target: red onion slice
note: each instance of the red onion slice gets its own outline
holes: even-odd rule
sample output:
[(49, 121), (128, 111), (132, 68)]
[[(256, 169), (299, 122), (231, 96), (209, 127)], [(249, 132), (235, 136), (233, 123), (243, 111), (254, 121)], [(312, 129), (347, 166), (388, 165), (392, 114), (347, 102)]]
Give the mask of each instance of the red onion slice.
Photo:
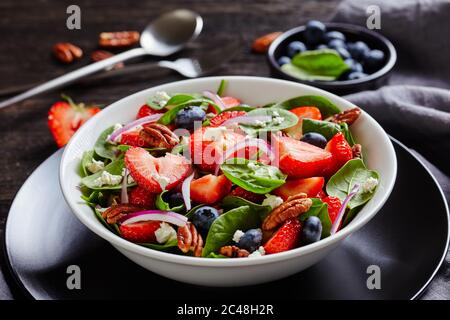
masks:
[(190, 187), (191, 181), (192, 181), (195, 174), (195, 172), (194, 172), (184, 180), (182, 184), (182, 194), (184, 203), (187, 211), (189, 211), (191, 208)]
[(229, 119), (222, 123), (221, 126), (225, 126), (226, 127), (236, 123), (239, 124), (255, 124), (259, 121), (264, 123), (272, 120), (272, 116), (252, 116), (242, 115), (244, 116), (240, 116), (233, 118)]
[(160, 114), (155, 114), (144, 117), (131, 122), (119, 129), (114, 131), (108, 138), (108, 141), (113, 142), (115, 141), (118, 136), (140, 125), (147, 124), (145, 123), (155, 122), (159, 120), (162, 117), (163, 113), (158, 113)]
[(336, 233), (340, 225), (345, 213), (347, 205), (354, 195), (356, 195), (359, 190), (360, 186), (359, 184), (355, 184), (351, 191), (350, 192), (344, 200), (340, 209), (338, 213), (338, 215), (332, 226), (330, 230), (330, 234), (332, 235)]
[(127, 190), (128, 178), (128, 170), (126, 167), (124, 170), (124, 176), (122, 180), (121, 191), (121, 202), (122, 204), (126, 204), (129, 202)]
[(267, 142), (262, 139), (254, 138), (245, 138), (226, 151), (219, 160), (215, 169), (215, 173), (217, 176), (220, 169), (220, 165), (233, 154), (238, 151), (247, 147), (256, 147), (263, 152), (268, 155), (271, 161), (274, 159), (275, 155), (270, 146)]
[(221, 110), (222, 110), (226, 109), (226, 105), (225, 105), (220, 97), (216, 94), (212, 92), (208, 91), (205, 91), (201, 94), (207, 98), (211, 99), (215, 104), (219, 106)]
[(160, 221), (165, 222), (182, 227), (187, 223), (188, 219), (184, 216), (174, 212), (169, 211), (153, 210), (146, 210), (132, 213), (125, 216), (118, 221), (123, 225), (126, 225), (138, 222), (147, 221)]

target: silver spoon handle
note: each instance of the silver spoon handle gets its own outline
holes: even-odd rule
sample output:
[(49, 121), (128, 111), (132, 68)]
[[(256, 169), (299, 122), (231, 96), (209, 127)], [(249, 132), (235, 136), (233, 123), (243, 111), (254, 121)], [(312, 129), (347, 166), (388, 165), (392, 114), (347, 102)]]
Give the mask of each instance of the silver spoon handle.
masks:
[(73, 82), (79, 79), (105, 69), (106, 68), (120, 62), (147, 54), (143, 48), (135, 48), (116, 55), (104, 60), (90, 64), (86, 66), (46, 82), (0, 103), (0, 109), (10, 105), (21, 101), (41, 93), (49, 91), (63, 86)]

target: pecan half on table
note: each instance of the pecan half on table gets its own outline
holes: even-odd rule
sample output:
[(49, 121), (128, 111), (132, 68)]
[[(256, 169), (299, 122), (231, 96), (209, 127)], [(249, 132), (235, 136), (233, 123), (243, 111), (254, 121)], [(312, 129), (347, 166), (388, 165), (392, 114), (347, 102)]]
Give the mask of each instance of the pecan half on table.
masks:
[(219, 249), (219, 254), (220, 254), (227, 257), (233, 258), (237, 258), (248, 257), (250, 254), (247, 250), (239, 248), (240, 247), (235, 246), (227, 245), (229, 246), (224, 246)]
[(179, 227), (177, 231), (177, 235), (178, 245), (179, 249), (184, 253), (189, 253), (187, 252), (192, 251), (196, 257), (201, 257), (203, 248), (203, 240), (201, 236), (193, 224), (188, 221), (184, 227)]
[(130, 213), (136, 212), (144, 209), (146, 209), (141, 206), (134, 205), (128, 204), (115, 204), (117, 205), (113, 205), (106, 210), (102, 213), (102, 217), (105, 219), (108, 224), (113, 224), (117, 223), (120, 219)]
[(78, 47), (70, 43), (66, 42), (60, 42), (62, 43), (58, 43), (53, 46), (53, 52), (56, 58), (60, 61), (64, 63), (70, 63), (77, 59), (80, 59), (83, 55), (83, 51)]
[(271, 230), (275, 228), (282, 223), (288, 219), (297, 217), (303, 213), (307, 212), (310, 208), (312, 204), (312, 200), (304, 193), (299, 193), (299, 194), (289, 197), (284, 203), (272, 210), (272, 211), (264, 220), (262, 226), (262, 230)]
[(135, 31), (122, 31), (120, 32), (104, 32), (100, 33), (99, 38), (99, 44), (101, 47), (114, 48), (127, 47), (135, 44), (139, 41), (140, 37), (139, 32)]
[(162, 124), (154, 123), (150, 123), (145, 125), (144, 125), (142, 130), (140, 131), (139, 135), (149, 147), (170, 149), (177, 145), (180, 141), (178, 137), (168, 128)]
[[(111, 57), (115, 55), (114, 54), (108, 51), (104, 50), (96, 50), (91, 53), (91, 60), (94, 62), (102, 61)], [(124, 67), (124, 63), (123, 62), (119, 62), (113, 66), (106, 69), (118, 69)]]
[(362, 111), (358, 108), (354, 108), (352, 109), (346, 110), (334, 115), (330, 118), (330, 121), (336, 123), (346, 123), (349, 125), (353, 124), (359, 117)]

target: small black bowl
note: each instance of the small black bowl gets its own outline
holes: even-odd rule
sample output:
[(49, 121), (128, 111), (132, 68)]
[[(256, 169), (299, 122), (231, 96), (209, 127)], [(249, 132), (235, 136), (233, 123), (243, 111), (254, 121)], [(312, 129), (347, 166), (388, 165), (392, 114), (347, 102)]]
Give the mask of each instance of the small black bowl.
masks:
[(355, 80), (329, 81), (315, 81), (301, 80), (283, 72), (277, 61), (281, 56), (285, 55), (285, 51), (289, 43), (296, 40), (304, 41), (303, 36), (305, 26), (296, 27), (285, 32), (274, 41), (269, 48), (267, 54), (272, 73), (276, 77), (298, 82), (313, 86), (338, 94), (346, 94), (360, 91), (376, 89), (386, 83), (390, 73), (396, 62), (397, 58), (397, 54), (394, 46), (387, 38), (375, 32), (360, 26), (340, 23), (325, 23), (327, 29), (342, 32), (350, 42), (363, 41), (372, 49), (377, 49), (383, 51), (385, 55), (385, 65), (377, 71), (363, 78)]

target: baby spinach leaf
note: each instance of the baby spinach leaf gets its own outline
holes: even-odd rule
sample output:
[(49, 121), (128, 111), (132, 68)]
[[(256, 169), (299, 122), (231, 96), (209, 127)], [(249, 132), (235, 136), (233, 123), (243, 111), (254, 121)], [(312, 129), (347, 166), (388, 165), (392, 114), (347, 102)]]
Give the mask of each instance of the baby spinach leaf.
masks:
[(224, 79), (222, 79), (220, 83), (218, 88), (217, 93), (218, 96), (222, 96), (223, 95), (227, 85), (227, 81)]
[[(163, 148), (142, 148), (150, 152), (167, 152), (168, 150), (169, 149)], [(122, 152), (125, 152), (133, 146), (125, 145), (118, 145), (116, 149)]]
[(158, 121), (158, 123), (165, 125), (167, 125), (171, 123), (175, 118), (178, 112), (185, 107), (192, 106), (199, 106), (204, 103), (211, 105), (215, 108), (220, 112), (220, 108), (212, 101), (208, 99), (202, 98), (194, 98), (196, 99), (192, 99), (185, 101), (173, 106), (171, 109), (164, 113), (164, 114)]
[(213, 252), (212, 252), (207, 256), (205, 257), (208, 258), (229, 258), (229, 257), (219, 254), (217, 254)]
[(283, 65), (282, 64), (281, 69), (282, 71), (291, 76), (298, 79), (308, 81), (331, 81), (336, 80), (337, 76), (332, 76), (320, 75), (312, 73), (291, 63), (287, 63)]
[(256, 161), (240, 158), (233, 158), (226, 161), (225, 163), (221, 165), (221, 170), (230, 181), (248, 191), (260, 194), (268, 193), (274, 189), (284, 184), (287, 176), (280, 171), (277, 167), (264, 164)]
[(156, 243), (138, 243), (139, 245), (152, 249), (160, 251), (166, 251), (173, 248), (178, 246), (178, 242), (176, 238), (171, 238), (173, 239), (169, 239), (166, 243), (162, 244)]
[(336, 105), (326, 98), (321, 96), (313, 95), (305, 95), (296, 97), (290, 99), (276, 104), (272, 106), (289, 110), (297, 107), (308, 106), (313, 106), (317, 107), (320, 111), (324, 119), (330, 116), (342, 112)]
[(367, 169), (361, 159), (351, 159), (344, 166), (331, 177), (326, 186), (327, 195), (338, 197), (342, 202), (356, 183), (361, 186), (357, 192), (348, 203), (347, 208), (353, 209), (364, 204), (371, 199), (375, 191), (367, 192), (362, 186), (369, 178), (373, 178), (379, 180), (379, 174), (375, 171)]
[(363, 205), (359, 206), (349, 210), (348, 211), (345, 216), (343, 223), (343, 227), (344, 226), (348, 225), (359, 212), (363, 207)]
[(349, 70), (349, 66), (346, 64), (337, 51), (328, 49), (324, 49), (320, 50), (313, 50), (302, 52), (294, 56), (291, 61), (292, 64), (297, 67), (312, 75), (325, 76), (337, 78), (345, 71)]
[(165, 194), (169, 191), (165, 190), (156, 196), (155, 204), (156, 208), (160, 210), (167, 211), (179, 212), (183, 211), (185, 207), (183, 203), (182, 205), (175, 207), (171, 208), (169, 204), (164, 199), (164, 194)]
[(87, 168), (88, 165), (93, 162), (94, 156), (94, 150), (88, 150), (90, 151), (85, 151), (83, 154), (81, 162), (81, 171), (83, 175), (83, 176), (87, 176), (91, 174), (91, 173)]
[(341, 131), (341, 129), (340, 125), (332, 122), (305, 118), (302, 123), (302, 133), (314, 132), (318, 133), (322, 135), (328, 140), (329, 140), (337, 133)]
[(204, 257), (208, 256), (212, 252), (217, 252), (221, 247), (230, 243), (236, 230), (246, 230), (259, 227), (261, 223), (261, 220), (258, 214), (248, 206), (242, 206), (231, 210), (219, 216), (212, 224), (208, 233), (202, 255)]
[(222, 201), (222, 206), (226, 209), (231, 209), (243, 206), (249, 206), (250, 209), (253, 210), (258, 213), (262, 221), (272, 210), (272, 206), (257, 204), (255, 203), (243, 198), (235, 196), (226, 196)]
[(106, 141), (108, 136), (114, 131), (114, 126), (111, 126), (102, 132), (98, 138), (94, 146), (94, 150), (97, 155), (103, 158), (112, 160), (116, 159), (116, 146)]
[(247, 134), (251, 135), (255, 135), (259, 132), (264, 131), (266, 132), (271, 131), (277, 131), (291, 127), (297, 124), (298, 118), (294, 113), (278, 108), (258, 108), (247, 113), (247, 117), (258, 116), (268, 116), (272, 119), (268, 122), (265, 122), (260, 125), (258, 124), (240, 124), (240, 126)]
[(322, 234), (321, 238), (329, 237), (331, 228), (331, 222), (328, 211), (328, 205), (317, 198), (311, 198), (312, 202), (312, 205), (308, 211), (303, 214), (299, 216), (300, 221), (305, 221), (308, 217), (313, 216), (315, 216), (319, 218), (322, 224)]
[[(119, 159), (112, 162), (106, 166), (103, 170), (89, 176), (85, 177), (81, 179), (81, 184), (91, 189), (96, 190), (114, 190), (121, 189), (121, 183), (114, 185), (107, 185), (100, 187), (96, 186), (95, 180), (101, 176), (104, 171), (106, 171), (113, 175), (122, 175), (122, 171), (125, 165), (123, 159)], [(128, 187), (136, 185), (136, 183), (128, 184)]]

